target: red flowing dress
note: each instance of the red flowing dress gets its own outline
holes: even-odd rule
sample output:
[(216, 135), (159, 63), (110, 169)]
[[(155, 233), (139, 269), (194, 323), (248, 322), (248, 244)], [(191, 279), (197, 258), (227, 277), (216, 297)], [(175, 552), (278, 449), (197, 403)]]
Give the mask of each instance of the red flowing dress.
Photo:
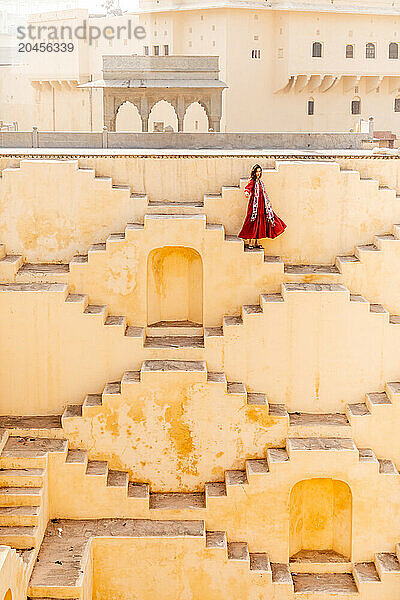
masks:
[(275, 238), (283, 233), (286, 228), (286, 224), (274, 213), (263, 183), (261, 180), (256, 181), (251, 178), (245, 188), (245, 193), (249, 196), (249, 200), (247, 214), (242, 228), (238, 236), (244, 239), (250, 239)]

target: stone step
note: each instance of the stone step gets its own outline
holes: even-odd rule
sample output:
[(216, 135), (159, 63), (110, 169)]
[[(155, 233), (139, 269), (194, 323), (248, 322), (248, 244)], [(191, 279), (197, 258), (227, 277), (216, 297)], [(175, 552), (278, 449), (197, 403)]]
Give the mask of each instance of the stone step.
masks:
[(227, 543), (226, 532), (222, 531), (206, 531), (206, 548), (224, 549), (227, 550)]
[(226, 391), (227, 386), (227, 382), (225, 373), (223, 372), (207, 372), (207, 382), (210, 383), (222, 384)]
[(247, 561), (250, 563), (250, 557), (248, 548), (247, 543), (241, 542), (228, 542), (227, 547), (228, 559), (238, 561)]
[(352, 564), (349, 558), (331, 549), (326, 550), (302, 550), (298, 552), (290, 558), (290, 564), (289, 564), (291, 572), (298, 573), (351, 573), (352, 569)]
[(16, 282), (32, 282), (36, 281), (47, 282), (68, 282), (68, 277), (70, 268), (68, 263), (23, 263), (16, 274)]
[(374, 238), (374, 242), (376, 246), (377, 246), (379, 250), (385, 250), (386, 247), (388, 247), (388, 244), (398, 243), (398, 238), (393, 234), (388, 233), (388, 234), (379, 235), (375, 235)]
[(271, 563), (272, 581), (274, 584), (278, 584), (282, 586), (286, 585), (293, 590), (293, 581), (291, 573), (288, 564), (282, 563)]
[(182, 214), (186, 215), (195, 214), (200, 214), (204, 212), (204, 203), (200, 201), (186, 202), (179, 202), (157, 201), (150, 201), (147, 206), (146, 211), (147, 214), (163, 214), (167, 215), (176, 214)]
[(268, 553), (250, 553), (250, 570), (252, 571), (269, 574), (272, 576), (271, 565), (269, 559)]
[(23, 487), (0, 487), (0, 504), (2, 507), (17, 506), (40, 506), (42, 497), (43, 488)]
[(247, 393), (246, 388), (244, 384), (240, 382), (227, 382), (227, 393), (230, 394), (241, 396), (247, 396)]
[(24, 549), (28, 549), (33, 548), (36, 544), (38, 533), (38, 528), (33, 526), (0, 526), (0, 545), (8, 545), (15, 548)]
[(107, 486), (112, 487), (124, 488), (128, 491), (129, 474), (123, 471), (111, 470), (109, 468), (107, 476)]
[(86, 450), (76, 449), (69, 449), (67, 455), (66, 459), (66, 463), (71, 464), (76, 464), (87, 465), (88, 457), (87, 451)]
[(376, 588), (377, 584), (381, 584), (381, 580), (375, 566), (374, 562), (363, 562), (354, 564), (353, 569), (353, 575), (357, 586), (360, 592), (361, 593), (365, 586), (370, 587), (372, 583)]
[(175, 373), (180, 372), (182, 375), (187, 374), (198, 374), (200, 380), (207, 382), (207, 369), (205, 361), (197, 360), (147, 360), (143, 362), (140, 373), (140, 379), (143, 381), (157, 373)]
[(268, 407), (268, 404), (267, 395), (263, 393), (259, 393), (249, 392), (247, 394), (247, 404), (253, 406), (259, 406)]
[(205, 498), (205, 493), (154, 493), (150, 495), (150, 501), (149, 505), (150, 509), (169, 510), (202, 509), (206, 509)]
[(41, 430), (62, 430), (61, 415), (54, 415), (52, 416), (0, 416), (0, 429), (11, 429), (20, 431), (29, 430), (37, 432)]
[(148, 484), (129, 482), (128, 487), (128, 498), (141, 499), (149, 501), (150, 494), (149, 490), (149, 486)]
[(20, 506), (0, 506), (0, 526), (37, 526), (39, 523), (40, 506), (30, 505)]
[(384, 579), (385, 576), (392, 575), (396, 576), (397, 580), (400, 581), (400, 563), (397, 555), (393, 553), (384, 552), (382, 553), (375, 554), (374, 561), (376, 569), (381, 579)]
[(373, 413), (376, 411), (391, 405), (391, 401), (385, 392), (377, 392), (373, 393), (366, 393), (366, 404), (370, 412)]
[(267, 448), (267, 459), (270, 471), (276, 465), (284, 463), (288, 463), (290, 459), (286, 448)]
[(317, 598), (319, 600), (337, 597), (339, 593), (347, 598), (358, 598), (358, 592), (357, 586), (352, 573), (292, 573), (292, 577), (294, 586), (294, 591), (297, 598), (309, 598), (308, 594), (318, 594)]
[(287, 447), (289, 456), (294, 452), (311, 452), (318, 451), (327, 452), (334, 451), (359, 453), (352, 439), (348, 438), (320, 437), (291, 437), (293, 438), (287, 437)]
[(15, 255), (7, 254), (0, 259), (0, 275), (5, 278), (11, 277), (13, 278), (21, 267), (23, 263), (23, 255)]
[(88, 394), (85, 398), (82, 408), (82, 415), (85, 416), (89, 416), (89, 415), (97, 412), (102, 406), (102, 394)]
[(298, 265), (292, 264), (284, 264), (284, 272), (286, 275), (304, 277), (302, 276), (317, 275), (322, 277), (326, 276), (330, 278), (340, 275), (340, 272), (337, 265), (310, 265), (302, 264)]
[(82, 415), (82, 405), (70, 405), (66, 407), (62, 416), (62, 422), (66, 419), (71, 418), (81, 417)]
[(269, 473), (269, 468), (267, 459), (250, 459), (246, 461), (246, 475), (247, 481), (251, 476), (256, 476), (265, 475)]
[(377, 459), (372, 449), (368, 448), (359, 448), (359, 462), (366, 463), (373, 463), (377, 465), (379, 468), (379, 464)]
[(108, 463), (104, 461), (97, 461), (91, 460), (93, 461), (88, 461), (87, 464), (86, 475), (90, 476), (94, 476), (107, 477), (108, 473)]
[(200, 324), (188, 321), (160, 321), (160, 322), (147, 326), (146, 331), (147, 337), (161, 337), (165, 336), (172, 337), (186, 336), (197, 337), (204, 335), (204, 327)]
[(226, 470), (225, 473), (225, 482), (226, 486), (248, 485), (247, 474), (245, 470)]
[(346, 413), (350, 421), (355, 418), (362, 417), (371, 416), (371, 414), (366, 404), (367, 403), (355, 403), (353, 404), (348, 404), (346, 408)]
[(89, 315), (94, 316), (102, 321), (104, 325), (108, 315), (108, 307), (105, 305), (94, 305), (88, 304), (85, 309), (83, 313), (85, 315)]
[(52, 452), (66, 453), (67, 449), (67, 441), (63, 439), (37, 438), (19, 437), (10, 436), (7, 441), (0, 456), (0, 464), (2, 468), (7, 468), (12, 469), (17, 468), (45, 468), (47, 464), (47, 453)]
[(213, 482), (205, 484), (205, 493), (206, 501), (210, 498), (219, 498), (226, 497), (227, 493), (226, 490), (226, 486), (225, 482)]
[(337, 413), (321, 414), (296, 412), (289, 414), (290, 434), (294, 436), (320, 436), (325, 434), (335, 436), (345, 437), (349, 435), (350, 429), (350, 424), (345, 414)]
[(386, 475), (398, 475), (398, 472), (396, 467), (392, 460), (388, 459), (379, 459), (378, 457), (379, 469), (379, 473)]
[(40, 468), (28, 468), (26, 469), (0, 469), (0, 486), (5, 487), (41, 487), (43, 484), (45, 476), (45, 470)]
[(388, 396), (393, 405), (399, 406), (398, 405), (400, 401), (400, 382), (390, 382), (385, 384), (385, 389)]
[(204, 348), (204, 336), (153, 336), (151, 337), (146, 337), (144, 344), (145, 348), (173, 348), (177, 349), (192, 348)]

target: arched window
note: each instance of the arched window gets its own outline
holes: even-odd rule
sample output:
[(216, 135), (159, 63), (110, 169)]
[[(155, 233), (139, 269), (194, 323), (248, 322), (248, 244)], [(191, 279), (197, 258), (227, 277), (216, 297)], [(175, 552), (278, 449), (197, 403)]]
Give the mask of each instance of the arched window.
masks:
[(346, 58), (354, 58), (354, 45), (350, 44), (347, 44), (346, 47)]
[(396, 98), (395, 97), (394, 104), (394, 112), (399, 113), (400, 113), (400, 97)]
[(314, 42), (312, 46), (312, 57), (322, 58), (322, 43), (320, 42)]
[(389, 59), (398, 59), (399, 57), (399, 48), (398, 43), (393, 42), (389, 44)]
[(369, 59), (375, 59), (376, 57), (376, 49), (375, 44), (370, 42), (366, 44), (366, 58)]
[(308, 100), (307, 109), (307, 114), (311, 116), (312, 115), (314, 115), (315, 103), (313, 98), (311, 98)]
[(352, 101), (351, 106), (351, 113), (354, 115), (360, 115), (361, 113), (361, 100), (359, 97), (355, 97)]

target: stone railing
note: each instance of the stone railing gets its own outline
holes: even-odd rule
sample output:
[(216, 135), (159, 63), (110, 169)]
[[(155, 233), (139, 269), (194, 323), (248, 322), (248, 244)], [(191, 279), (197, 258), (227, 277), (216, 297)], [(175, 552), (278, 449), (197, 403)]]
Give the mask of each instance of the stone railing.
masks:
[(364, 142), (370, 142), (372, 138), (371, 134), (348, 132), (292, 133), (288, 132), (270, 133), (187, 133), (183, 132), (145, 133), (110, 132), (105, 128), (100, 132), (39, 132), (36, 127), (31, 132), (17, 131), (0, 131), (0, 148), (20, 148), (99, 149), (186, 149), (190, 150), (211, 149), (241, 150), (298, 149), (307, 150), (324, 149), (361, 149)]

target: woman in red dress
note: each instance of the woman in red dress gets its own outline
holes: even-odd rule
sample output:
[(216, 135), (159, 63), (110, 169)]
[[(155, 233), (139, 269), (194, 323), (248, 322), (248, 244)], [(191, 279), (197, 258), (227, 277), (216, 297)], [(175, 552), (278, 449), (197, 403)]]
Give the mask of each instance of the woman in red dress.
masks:
[[(245, 195), (249, 200), (247, 214), (242, 228), (238, 236), (245, 240), (248, 240), (248, 244), (244, 243), (249, 249), (262, 248), (258, 240), (264, 238), (269, 238), (273, 239), (282, 234), (287, 225), (274, 213), (262, 180), (262, 170), (259, 164), (255, 164), (252, 169), (249, 181), (245, 188)], [(254, 239), (254, 245), (251, 243)]]

